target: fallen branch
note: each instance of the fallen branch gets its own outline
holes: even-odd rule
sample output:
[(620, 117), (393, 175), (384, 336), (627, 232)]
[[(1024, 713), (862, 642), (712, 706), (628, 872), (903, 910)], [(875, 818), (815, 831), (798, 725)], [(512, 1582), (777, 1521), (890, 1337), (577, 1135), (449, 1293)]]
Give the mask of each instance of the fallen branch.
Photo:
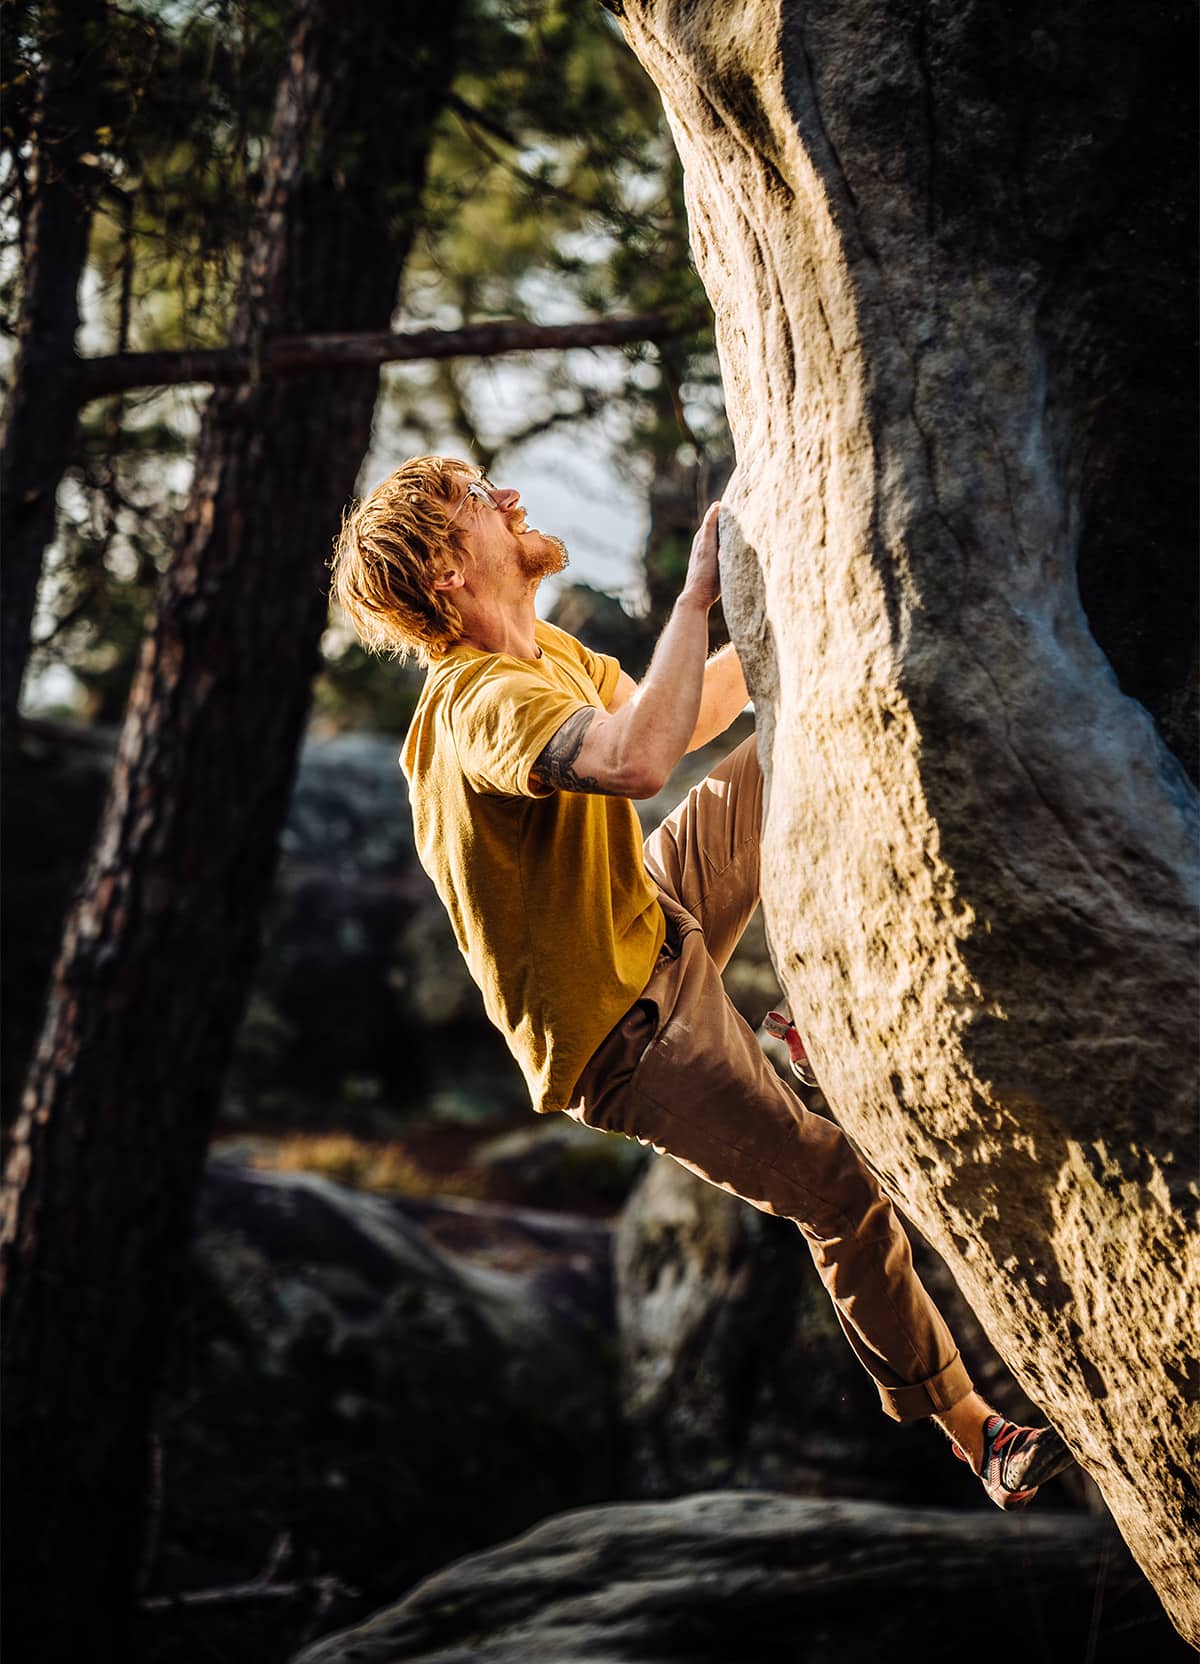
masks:
[(318, 1612), (327, 1612), (337, 1596), (354, 1597), (359, 1593), (332, 1574), (294, 1582), (274, 1582), (274, 1577), (291, 1552), (290, 1536), (283, 1532), (274, 1544), (262, 1572), (255, 1579), (239, 1584), (146, 1597), (139, 1602), (142, 1613), (209, 1610), (260, 1601), (291, 1600), (318, 1595)]
[(263, 341), (257, 352), (234, 348), (126, 353), (80, 360), (74, 371), (78, 404), (136, 388), (199, 383), (235, 385), (256, 379), (316, 370), (335, 370), (394, 362), (471, 356), (490, 357), (509, 353), (623, 345), (638, 341), (659, 341), (688, 332), (700, 322), (694, 315), (660, 313), (640, 316), (590, 320), (562, 325), (538, 325), (519, 320), (482, 323), (449, 330), (430, 329), (401, 333), (386, 332), (293, 336)]

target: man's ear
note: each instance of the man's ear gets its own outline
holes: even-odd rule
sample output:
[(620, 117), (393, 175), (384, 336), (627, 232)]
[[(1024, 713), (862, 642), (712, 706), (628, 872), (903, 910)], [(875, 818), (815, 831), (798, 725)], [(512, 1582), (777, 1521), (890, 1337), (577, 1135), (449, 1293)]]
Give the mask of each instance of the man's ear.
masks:
[(451, 591), (463, 586), (465, 582), (465, 576), (460, 566), (446, 565), (437, 572), (433, 579), (433, 588), (437, 591)]

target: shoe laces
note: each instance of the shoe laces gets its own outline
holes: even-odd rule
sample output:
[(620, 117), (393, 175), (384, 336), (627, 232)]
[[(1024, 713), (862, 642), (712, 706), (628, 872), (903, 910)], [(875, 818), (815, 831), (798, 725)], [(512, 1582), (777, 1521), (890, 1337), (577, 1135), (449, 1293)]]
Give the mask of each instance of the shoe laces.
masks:
[(1025, 1427), (996, 1416), (984, 1423), (984, 1437), (985, 1445), (984, 1468), (994, 1461), (997, 1465), (997, 1475), (1001, 1484), (1008, 1488), (1005, 1476), (1009, 1458), (1025, 1453), (1038, 1442), (1044, 1430)]

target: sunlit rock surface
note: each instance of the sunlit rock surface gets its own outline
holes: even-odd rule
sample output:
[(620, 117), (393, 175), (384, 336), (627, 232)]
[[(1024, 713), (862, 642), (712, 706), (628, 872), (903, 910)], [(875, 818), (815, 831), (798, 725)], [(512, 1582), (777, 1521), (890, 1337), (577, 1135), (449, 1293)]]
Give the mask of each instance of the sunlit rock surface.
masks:
[(1046, 1514), (1016, 1522), (1002, 1515), (902, 1510), (881, 1503), (803, 1500), (747, 1491), (683, 1497), (671, 1502), (585, 1509), (545, 1522), (518, 1540), (461, 1561), (423, 1583), (406, 1600), (301, 1651), (292, 1664), (587, 1664), (875, 1664), (885, 1658), (943, 1664), (968, 1656), (976, 1664), (1010, 1664), (1015, 1655), (1124, 1664), (1132, 1648), (1165, 1664), (1189, 1656), (1109, 1525), (1085, 1516)]
[(738, 466), (721, 516), (726, 612), (752, 684), (770, 793), (765, 840), (764, 902), (795, 1014), (832, 1106), (953, 1270), (1000, 1352), (1094, 1476), (1135, 1554), (1184, 1631), (1200, 1640), (1194, 1355), (1200, 1275), (1194, 1220), (1197, 956), (1196, 796), (1179, 761), (1195, 743), (1194, 368), (1194, 21), (1185, 7), (1067, 3), (1048, 10), (981, 0), (930, 9), (881, 0), (701, 7), (674, 0), (628, 0), (611, 6), (662, 93), (685, 169), (694, 254), (713, 304)]

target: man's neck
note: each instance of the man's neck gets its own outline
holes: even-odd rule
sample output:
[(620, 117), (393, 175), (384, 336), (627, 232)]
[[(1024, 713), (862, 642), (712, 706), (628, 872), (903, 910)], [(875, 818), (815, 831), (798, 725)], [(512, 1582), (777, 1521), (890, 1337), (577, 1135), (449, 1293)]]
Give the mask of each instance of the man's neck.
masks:
[(463, 621), (463, 642), (484, 652), (499, 653), (534, 661), (542, 655), (536, 640), (536, 615), (531, 597), (516, 606), (485, 609), (459, 605)]

